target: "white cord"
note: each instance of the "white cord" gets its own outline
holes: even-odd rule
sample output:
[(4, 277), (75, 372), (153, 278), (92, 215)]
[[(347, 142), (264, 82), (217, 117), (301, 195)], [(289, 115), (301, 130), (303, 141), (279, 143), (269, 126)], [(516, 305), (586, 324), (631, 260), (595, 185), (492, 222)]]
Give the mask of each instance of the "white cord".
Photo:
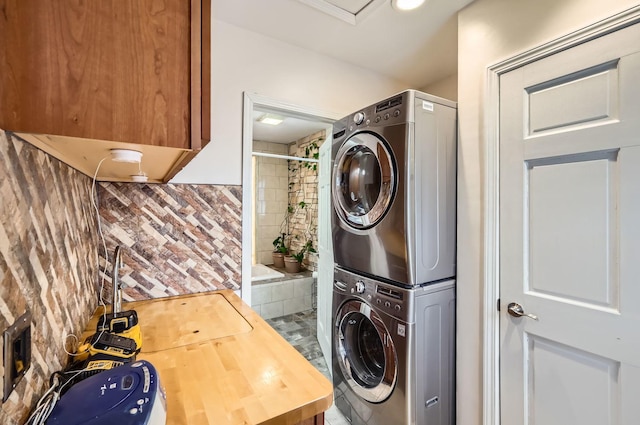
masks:
[[(103, 299), (103, 293), (107, 266), (108, 254), (105, 237), (102, 229), (101, 218), (98, 206), (98, 194), (96, 188), (96, 181), (98, 172), (102, 163), (109, 157), (103, 157), (99, 163), (94, 174), (92, 182), (92, 189), (91, 193), (93, 206), (96, 213), (97, 222), (99, 235), (102, 243), (105, 261), (105, 264), (103, 269), (99, 294), (99, 304), (103, 309), (103, 323), (106, 324), (107, 307)], [(96, 263), (99, 270), (99, 256), (96, 252)], [(104, 332), (104, 327), (103, 329), (95, 340), (96, 343)]]
[(35, 409), (25, 424), (34, 425), (45, 425), (47, 420), (54, 409), (61, 396), (62, 391), (67, 384), (75, 379), (79, 374), (88, 370), (85, 368), (81, 370), (77, 371), (76, 370), (74, 375), (61, 385), (59, 380), (56, 374), (53, 375), (53, 381), (51, 386), (38, 402)]
[(53, 409), (59, 398), (59, 393), (56, 397), (56, 389), (59, 384), (58, 378), (54, 375), (53, 381), (54, 381), (49, 389), (39, 400), (34, 411), (27, 421), (26, 423), (32, 425), (37, 425), (44, 424)]
[[(96, 213), (97, 222), (99, 235), (101, 239), (103, 250), (104, 252), (105, 264), (102, 275), (100, 292), (99, 297), (100, 305), (103, 306), (106, 316), (106, 306), (102, 298), (105, 279), (106, 271), (106, 267), (108, 256), (105, 237), (102, 228), (101, 219), (98, 206), (98, 194), (96, 190), (96, 185), (97, 175), (102, 164), (108, 157), (102, 158), (97, 167), (93, 177), (92, 182), (91, 196), (92, 204)], [(96, 262), (99, 270), (99, 259), (97, 255)]]
[[(65, 386), (80, 374), (88, 369), (85, 368), (78, 371), (61, 385), (57, 375), (54, 374), (52, 385), (39, 400), (33, 412), (26, 423), (32, 425), (45, 425), (46, 421), (55, 407)], [(108, 157), (103, 157), (97, 165), (92, 181), (91, 192), (91, 202), (96, 214), (98, 231), (104, 252), (105, 264), (102, 274), (99, 295), (99, 305), (103, 307), (103, 323), (106, 323), (107, 308), (103, 299), (103, 295), (108, 255), (105, 238), (102, 228), (101, 219), (98, 206), (98, 195), (96, 188), (97, 175), (102, 164)], [(88, 352), (90, 347), (80, 353), (70, 353), (66, 348), (66, 343), (70, 337), (75, 339), (75, 346), (79, 341), (78, 337), (74, 334), (67, 334), (64, 336), (63, 347), (64, 351), (70, 356), (76, 356)], [(96, 262), (98, 270), (100, 269), (99, 258), (99, 254), (96, 252)], [(95, 340), (97, 341), (104, 332), (103, 329)]]
[(90, 369), (84, 368), (78, 371), (69, 379), (61, 386), (59, 391), (57, 392), (61, 392), (64, 387), (76, 377), (81, 373), (86, 371)]
[[(108, 158), (108, 156), (101, 159), (98, 164), (92, 179), (91, 194), (91, 202), (96, 214), (98, 231), (104, 252), (105, 263), (100, 281), (99, 301), (99, 305), (103, 307), (103, 323), (106, 323), (106, 318), (107, 310), (106, 305), (103, 299), (103, 295), (108, 255), (106, 244), (106, 242), (102, 228), (101, 219), (98, 206), (98, 195), (96, 188), (97, 175), (102, 164)], [(66, 348), (66, 344), (69, 337), (73, 337), (78, 345), (79, 339), (75, 334), (69, 333), (64, 336), (63, 345), (64, 352), (73, 357), (86, 353), (90, 350), (88, 348), (82, 352), (70, 353)], [(99, 271), (100, 268), (99, 259), (99, 255), (96, 251), (96, 264)], [(96, 339), (96, 342), (104, 332), (104, 329)]]

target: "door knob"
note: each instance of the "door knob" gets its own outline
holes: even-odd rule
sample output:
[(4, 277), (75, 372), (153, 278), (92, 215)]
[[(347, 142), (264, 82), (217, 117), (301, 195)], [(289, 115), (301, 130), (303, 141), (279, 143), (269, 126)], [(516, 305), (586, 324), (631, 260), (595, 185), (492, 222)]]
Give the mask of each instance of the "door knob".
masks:
[(537, 321), (538, 317), (532, 314), (529, 314), (525, 313), (523, 308), (520, 304), (513, 302), (509, 304), (508, 305), (507, 309), (509, 314), (514, 317), (527, 317)]

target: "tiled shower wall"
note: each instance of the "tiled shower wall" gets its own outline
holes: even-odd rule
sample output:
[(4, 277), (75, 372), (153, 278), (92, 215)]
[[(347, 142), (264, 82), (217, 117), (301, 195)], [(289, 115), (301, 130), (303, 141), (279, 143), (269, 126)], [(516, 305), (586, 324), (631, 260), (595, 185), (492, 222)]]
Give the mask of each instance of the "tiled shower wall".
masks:
[[(317, 168), (303, 166), (300, 161), (254, 156), (254, 213), (253, 221), (254, 243), (253, 262), (263, 264), (272, 264), (273, 240), (283, 232), (287, 234), (287, 244), (293, 252), (298, 252), (309, 238), (317, 249), (318, 191), (318, 177)], [(285, 144), (254, 141), (254, 152), (263, 152), (300, 157), (312, 157), (313, 151), (307, 156), (305, 151), (314, 140), (319, 148), (325, 139), (325, 131), (320, 131), (287, 145)], [(305, 263), (309, 269), (317, 270), (317, 255), (306, 255)], [(294, 210), (286, 223), (287, 209), (290, 204)], [(305, 208), (298, 207), (300, 201), (305, 201)]]
[[(253, 233), (254, 237), (253, 262), (261, 264), (272, 264), (273, 240), (286, 230), (281, 228), (287, 211), (288, 193), (288, 180), (287, 161), (282, 159), (254, 156), (254, 184)], [(254, 152), (263, 152), (284, 155), (288, 155), (288, 146), (284, 144), (254, 141), (253, 148)]]
[(241, 251), (242, 247), (241, 202), (242, 191), (240, 186), (232, 186), (112, 183), (101, 183), (99, 193), (99, 208), (106, 241), (108, 257), (105, 270), (104, 251), (100, 249), (101, 271), (106, 278), (106, 296), (108, 301), (111, 296), (112, 255), (117, 244), (123, 248), (124, 267), (120, 269), (119, 278), (124, 285), (122, 298), (128, 301), (202, 292), (228, 288), (236, 290), (241, 287)]
[[(29, 308), (33, 317), (31, 329), (32, 345), (32, 365), (0, 410), (0, 423), (4, 425), (22, 424), (26, 421), (30, 410), (47, 387), (50, 374), (62, 368), (66, 361), (63, 345), (66, 333), (79, 335), (96, 306), (97, 283), (96, 262), (97, 232), (95, 216), (90, 206), (91, 179), (10, 134), (0, 131), (0, 330), (4, 330)], [(0, 363), (0, 376), (5, 373)]]

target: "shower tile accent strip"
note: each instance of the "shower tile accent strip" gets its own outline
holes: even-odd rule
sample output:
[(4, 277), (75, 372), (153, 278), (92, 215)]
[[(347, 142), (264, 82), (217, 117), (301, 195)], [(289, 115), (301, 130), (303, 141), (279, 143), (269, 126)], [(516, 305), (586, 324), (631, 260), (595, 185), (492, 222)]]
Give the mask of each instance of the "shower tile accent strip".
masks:
[(102, 218), (109, 259), (104, 259), (104, 251), (100, 250), (102, 267), (107, 263), (106, 271), (100, 273), (105, 277), (106, 299), (111, 299), (112, 252), (118, 244), (124, 247), (124, 267), (120, 269), (120, 281), (124, 284), (123, 299), (129, 301), (203, 292), (226, 288), (237, 290), (241, 284), (241, 237), (242, 233), (241, 214), (241, 186), (234, 186), (113, 183), (101, 183), (99, 191), (99, 210)]
[[(31, 367), (2, 406), (0, 412), (0, 423), (4, 425), (24, 424), (32, 408), (47, 388), (50, 374), (62, 368), (67, 358), (63, 348), (65, 334), (79, 335), (97, 304), (97, 230), (95, 216), (90, 203), (91, 179), (13, 135), (0, 130), (0, 273), (0, 330), (4, 330), (29, 308), (32, 315), (31, 335), (32, 341)], [(0, 360), (0, 377), (5, 372)]]

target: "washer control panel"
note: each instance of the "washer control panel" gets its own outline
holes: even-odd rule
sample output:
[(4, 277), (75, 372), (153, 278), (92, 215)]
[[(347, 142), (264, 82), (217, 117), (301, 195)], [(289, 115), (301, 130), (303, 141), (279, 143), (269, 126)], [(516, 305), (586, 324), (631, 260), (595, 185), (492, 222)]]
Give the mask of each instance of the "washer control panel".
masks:
[(342, 269), (335, 268), (334, 277), (334, 292), (340, 294), (344, 297), (350, 296), (359, 298), (364, 300), (372, 307), (380, 311), (407, 322), (411, 315), (412, 303), (411, 290), (355, 274)]

